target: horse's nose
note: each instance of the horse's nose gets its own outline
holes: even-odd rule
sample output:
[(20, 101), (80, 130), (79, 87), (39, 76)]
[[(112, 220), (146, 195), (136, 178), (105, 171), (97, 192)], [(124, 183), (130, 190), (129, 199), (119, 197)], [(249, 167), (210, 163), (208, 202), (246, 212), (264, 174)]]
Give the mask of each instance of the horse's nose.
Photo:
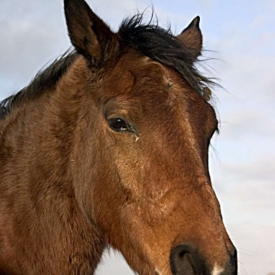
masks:
[(207, 265), (201, 254), (198, 251), (195, 246), (188, 244), (182, 244), (173, 248), (170, 255), (170, 262), (171, 270), (173, 275), (217, 275), (215, 274), (224, 275), (237, 275), (237, 254), (235, 248), (234, 248), (232, 253), (228, 256), (229, 259), (227, 264), (223, 267), (219, 266), (215, 266), (211, 268), (207, 267)]
[(171, 270), (173, 275), (190, 275), (205, 274), (205, 268), (206, 270), (205, 264), (202, 257), (200, 255), (195, 247), (191, 245), (187, 244), (182, 244), (173, 248), (170, 255), (170, 262)]

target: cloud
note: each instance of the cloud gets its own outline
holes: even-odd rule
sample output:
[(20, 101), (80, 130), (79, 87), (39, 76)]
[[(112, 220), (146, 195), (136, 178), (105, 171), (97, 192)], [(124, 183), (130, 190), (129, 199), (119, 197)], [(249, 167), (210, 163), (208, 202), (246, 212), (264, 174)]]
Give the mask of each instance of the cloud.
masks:
[(46, 5), (41, 4), (41, 0), (33, 2), (28, 0), (23, 2), (19, 1), (16, 5), (13, 1), (1, 1), (1, 10), (5, 10), (5, 16), (1, 17), (0, 26), (1, 46), (0, 65), (0, 78), (2, 85), (5, 85), (5, 89), (1, 89), (1, 94), (9, 94), (17, 91), (28, 83), (41, 67), (45, 65), (50, 59), (53, 59), (64, 52), (69, 46), (69, 40), (66, 34), (66, 28), (62, 8), (57, 12), (56, 6), (50, 4)]
[(223, 139), (230, 140), (235, 140), (235, 142), (247, 142), (251, 141), (260, 146), (263, 141), (267, 146), (266, 142), (270, 142), (271, 147), (275, 136), (275, 125), (273, 121), (274, 111), (265, 104), (267, 110), (263, 111), (260, 105), (259, 108), (251, 109), (253, 108), (247, 108), (232, 110), (229, 111), (228, 114), (224, 115), (221, 121), (220, 134)]
[(234, 243), (236, 246), (238, 251), (239, 265), (239, 274), (263, 274), (269, 271), (274, 269), (275, 264), (275, 260), (274, 255), (275, 251), (273, 243), (275, 243), (275, 236), (274, 234), (275, 226), (265, 225), (261, 225), (257, 224), (257, 219), (253, 222), (247, 222), (231, 225), (229, 227), (229, 233), (232, 238)]

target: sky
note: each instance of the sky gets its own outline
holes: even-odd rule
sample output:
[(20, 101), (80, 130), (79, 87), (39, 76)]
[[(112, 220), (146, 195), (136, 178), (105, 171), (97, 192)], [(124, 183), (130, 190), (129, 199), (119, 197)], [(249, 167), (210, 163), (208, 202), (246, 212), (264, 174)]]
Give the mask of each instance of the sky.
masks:
[[(88, 2), (94, 11), (116, 32), (123, 18), (153, 6), (161, 27), (170, 27), (175, 34), (180, 33), (196, 15), (200, 15), (202, 32), (204, 37), (204, 50), (202, 59), (209, 60), (198, 65), (207, 75), (214, 77), (223, 88), (216, 87), (213, 91), (215, 96), (213, 102), (220, 122), (220, 134), (213, 138), (210, 150), (210, 169), (213, 185), (220, 202), (225, 225), (238, 250), (239, 262), (239, 275), (275, 275), (275, 184), (274, 180), (275, 164), (275, 30), (275, 0), (260, 1), (218, 0), (97, 0), (89, 0)], [(52, 61), (70, 47), (63, 12), (63, 2), (59, 0), (0, 0), (0, 100), (24, 87), (44, 65)], [(111, 250), (105, 253), (95, 275), (133, 275), (120, 253)]]

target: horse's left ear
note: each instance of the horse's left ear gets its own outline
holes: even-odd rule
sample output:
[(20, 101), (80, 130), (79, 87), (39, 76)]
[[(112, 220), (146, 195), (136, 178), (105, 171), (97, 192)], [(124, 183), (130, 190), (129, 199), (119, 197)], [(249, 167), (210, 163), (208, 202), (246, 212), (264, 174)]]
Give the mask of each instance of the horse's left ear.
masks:
[(194, 57), (194, 62), (201, 53), (202, 47), (202, 34), (199, 26), (200, 18), (198, 15), (188, 26), (188, 27), (183, 30), (181, 34), (176, 37), (190, 50), (190, 51)]
[(71, 41), (77, 52), (81, 54), (87, 58), (90, 62), (91, 66), (100, 67), (100, 65), (112, 58), (118, 49), (119, 45), (118, 41), (116, 36), (104, 22), (91, 10), (87, 3), (83, 0), (64, 0), (64, 7), (68, 31)]

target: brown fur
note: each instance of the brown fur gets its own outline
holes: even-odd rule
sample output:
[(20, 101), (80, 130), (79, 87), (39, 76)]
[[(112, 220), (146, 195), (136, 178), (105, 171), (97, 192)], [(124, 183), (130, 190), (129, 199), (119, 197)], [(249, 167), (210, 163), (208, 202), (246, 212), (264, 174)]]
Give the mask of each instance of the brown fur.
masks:
[[(121, 251), (132, 268), (140, 274), (147, 275), (151, 274), (170, 275), (169, 257), (172, 247), (183, 242), (195, 244), (205, 259), (210, 274), (215, 265), (225, 268), (229, 258), (228, 253), (233, 247), (223, 225), (218, 202), (212, 189), (208, 169), (208, 146), (212, 135), (217, 128), (217, 122), (214, 110), (190, 85), (177, 71), (145, 56), (136, 50), (120, 42), (119, 34), (113, 34), (103, 22), (90, 11), (84, 2), (70, 0), (65, 3), (68, 28), (72, 42), (80, 54), (55, 84), (48, 87), (36, 98), (23, 100), (13, 106), (8, 114), (0, 123), (0, 166), (1, 170), (0, 189), (0, 274), (18, 275), (93, 274), (103, 251), (107, 244)], [(135, 131), (117, 132), (110, 129), (107, 121), (111, 117), (121, 117), (133, 125)], [(188, 35), (188, 42), (185, 46), (193, 48), (192, 35)], [(79, 23), (80, 18), (73, 14), (76, 9), (85, 23)]]

